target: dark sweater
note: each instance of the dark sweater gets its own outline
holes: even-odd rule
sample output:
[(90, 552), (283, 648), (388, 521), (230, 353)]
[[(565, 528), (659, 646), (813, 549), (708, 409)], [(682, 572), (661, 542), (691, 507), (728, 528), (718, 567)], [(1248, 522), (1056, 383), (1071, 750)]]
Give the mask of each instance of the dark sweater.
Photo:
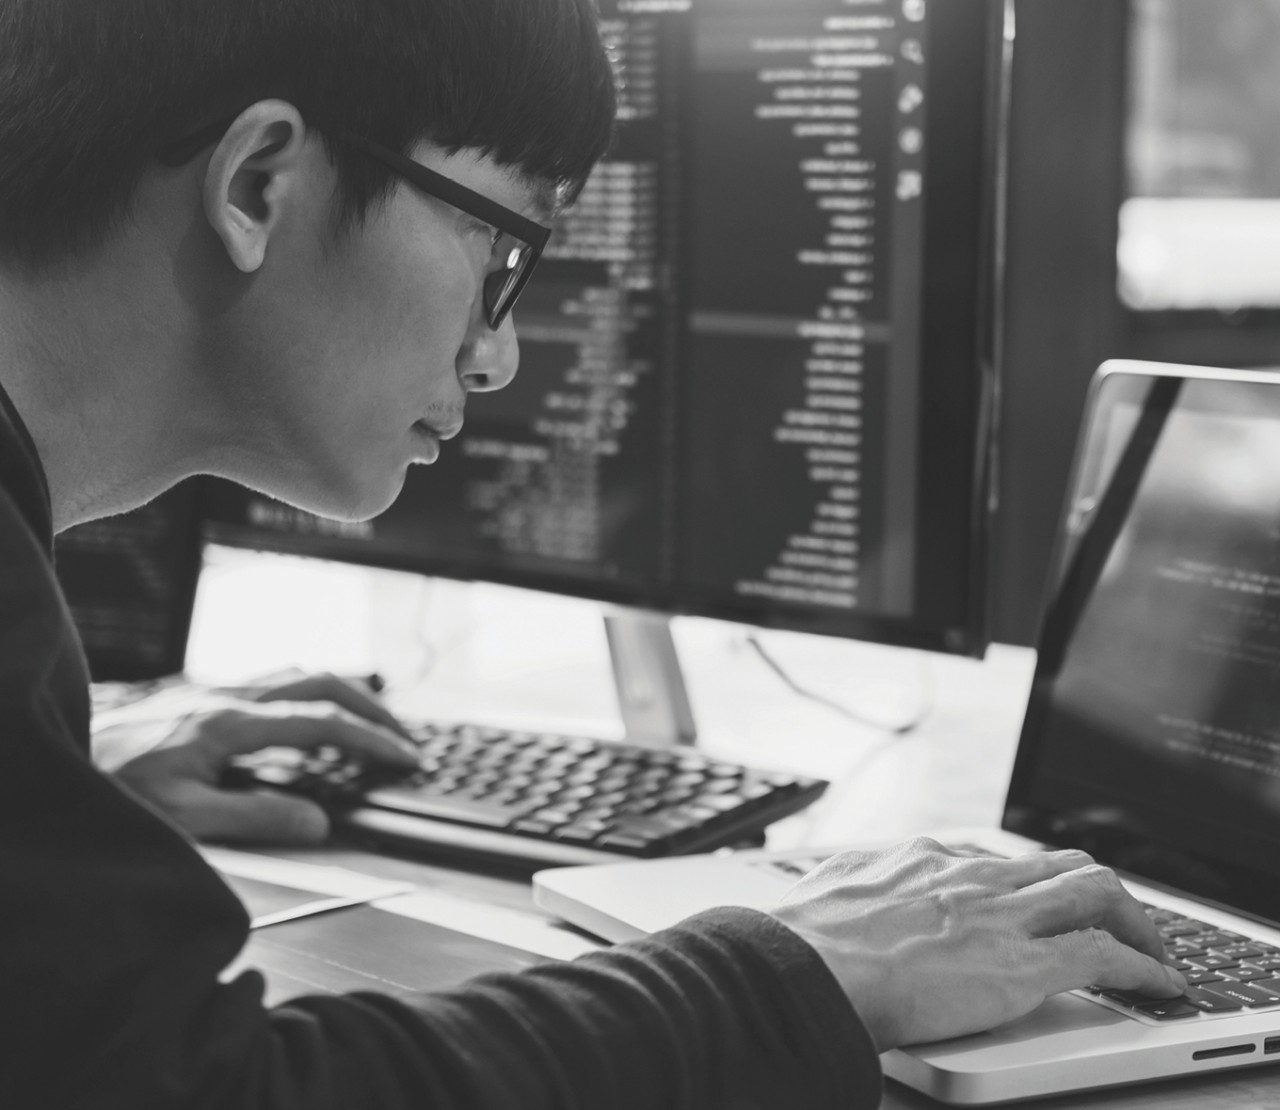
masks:
[(11, 404), (0, 389), (0, 875), (5, 895), (0, 927), (0, 1106), (8, 1110), (148, 1110), (152, 1108), (377, 1110), (453, 1108), (602, 1110), (874, 1107), (880, 1099), (880, 1073), (872, 1042), (812, 947), (769, 916), (745, 910), (714, 910), (650, 938), (567, 963), (478, 978), (459, 990), (403, 1000), (372, 994), (300, 998), (270, 1011), (262, 1006), (262, 979), (253, 971), (223, 985), (217, 977), (247, 939), (247, 917), (240, 903), (180, 833), (92, 766), (87, 755), (90, 717), (85, 660), (52, 570), (50, 500), (36, 451)]

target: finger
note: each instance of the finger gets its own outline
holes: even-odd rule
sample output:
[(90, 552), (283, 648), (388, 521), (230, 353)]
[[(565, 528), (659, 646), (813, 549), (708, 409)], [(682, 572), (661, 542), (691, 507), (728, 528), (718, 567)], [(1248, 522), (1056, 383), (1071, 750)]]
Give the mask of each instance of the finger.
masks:
[(1158, 997), (1173, 997), (1184, 993), (1187, 987), (1186, 979), (1176, 970), (1120, 942), (1108, 932), (1098, 929), (1088, 929), (1040, 941), (1052, 953), (1049, 980), (1053, 993), (1092, 985), (1136, 991)]
[(1113, 871), (1096, 863), (1066, 871), (1054, 877), (1024, 888), (1011, 897), (1024, 925), (1033, 936), (1047, 937), (1094, 927), (1101, 927), (1129, 946), (1157, 960), (1163, 960), (1165, 950), (1158, 932), (1140, 903), (1125, 889)]
[(409, 732), (400, 721), (379, 702), (353, 684), (332, 674), (310, 676), (272, 688), (257, 696), (259, 703), (280, 700), (297, 701), (330, 701), (356, 715), (381, 725), (410, 740)]
[(180, 823), (200, 839), (224, 841), (269, 843), (285, 845), (307, 845), (322, 842), (329, 834), (329, 820), (318, 805), (306, 799), (269, 791), (229, 791), (206, 789), (198, 792), (192, 791), (175, 815)]
[(285, 746), (308, 750), (323, 746), (333, 746), (348, 754), (409, 770), (418, 766), (417, 748), (394, 733), (329, 702), (276, 702), (268, 704), (247, 703), (235, 709), (220, 711), (215, 721), (210, 721), (202, 739), (214, 746), (221, 757), (257, 751), (264, 747)]

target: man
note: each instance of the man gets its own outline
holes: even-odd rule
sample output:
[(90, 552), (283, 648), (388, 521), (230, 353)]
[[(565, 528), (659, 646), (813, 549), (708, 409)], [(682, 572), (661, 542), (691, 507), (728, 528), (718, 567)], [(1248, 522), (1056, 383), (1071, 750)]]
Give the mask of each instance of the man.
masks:
[[(602, 955), (479, 980), (449, 994), (403, 999), (371, 994), (303, 999), (267, 1012), (258, 975), (217, 978), (246, 938), (244, 911), (176, 829), (90, 765), (85, 667), (48, 561), (53, 531), (138, 504), (192, 472), (219, 473), (337, 518), (367, 518), (392, 501), (411, 462), (431, 462), (461, 424), (467, 392), (503, 387), (516, 371), (517, 347), (509, 312), (544, 224), (572, 197), (609, 139), (610, 73), (585, 0), (0, 0), (0, 870), (5, 880), (0, 1106), (18, 1108), (871, 1107), (879, 1099), (878, 1049), (982, 1028), (1031, 1009), (1049, 993), (1094, 982), (1173, 996), (1184, 983), (1162, 964), (1155, 930), (1109, 872), (1070, 852), (1009, 861), (963, 858), (928, 843), (838, 857), (800, 883), (773, 915), (723, 909)], [(386, 759), (404, 759), (391, 731), (361, 723), (357, 713), (320, 708), (307, 732), (288, 716), (297, 743), (329, 739)], [(198, 721), (189, 741), (210, 751)]]

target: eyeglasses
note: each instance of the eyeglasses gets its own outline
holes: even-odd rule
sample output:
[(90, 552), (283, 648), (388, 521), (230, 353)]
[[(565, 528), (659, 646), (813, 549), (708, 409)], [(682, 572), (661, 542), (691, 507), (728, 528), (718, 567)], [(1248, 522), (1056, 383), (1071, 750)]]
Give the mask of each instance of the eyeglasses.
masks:
[[(551, 229), (535, 222), (448, 177), (372, 140), (341, 131), (339, 139), (382, 164), (422, 192), (490, 225), (497, 232), (493, 244), (493, 256), (499, 264), (484, 279), (484, 305), (488, 327), (496, 331), (502, 324), (526, 285), (551, 235)], [(232, 116), (212, 124), (166, 146), (157, 157), (162, 165), (177, 166), (184, 164), (226, 132), (236, 117)]]

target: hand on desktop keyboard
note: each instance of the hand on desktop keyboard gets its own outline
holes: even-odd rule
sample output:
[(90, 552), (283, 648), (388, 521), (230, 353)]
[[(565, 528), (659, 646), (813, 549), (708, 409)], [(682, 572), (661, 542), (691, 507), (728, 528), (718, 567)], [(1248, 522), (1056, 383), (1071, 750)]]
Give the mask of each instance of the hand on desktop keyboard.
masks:
[(382, 767), (399, 776), (417, 767), (417, 751), (394, 718), (361, 691), (332, 676), (317, 676), (263, 689), (256, 700), (196, 687), (166, 690), (152, 701), (136, 702), (112, 717), (106, 740), (95, 731), (95, 757), (101, 764), (117, 754), (113, 774), (127, 789), (160, 810), (195, 837), (210, 840), (292, 844), (318, 843), (329, 834), (329, 818), (323, 807), (308, 799), (270, 792), (235, 789), (246, 784), (244, 776), (228, 770), (235, 759), (263, 749), (293, 751), (296, 759), (312, 759), (317, 748), (359, 757), (369, 768)]
[(811, 803), (827, 786), (819, 780), (762, 771), (712, 759), (689, 749), (655, 749), (583, 738), (457, 725), (424, 727), (418, 731), (419, 765), (414, 774), (399, 779), (338, 752), (261, 752), (235, 761), (240, 781), (303, 793), (326, 804), (337, 826), (358, 829), (380, 840), (429, 851), (457, 852), (537, 865), (584, 862), (620, 855), (646, 857), (712, 849), (757, 837), (769, 823)]

